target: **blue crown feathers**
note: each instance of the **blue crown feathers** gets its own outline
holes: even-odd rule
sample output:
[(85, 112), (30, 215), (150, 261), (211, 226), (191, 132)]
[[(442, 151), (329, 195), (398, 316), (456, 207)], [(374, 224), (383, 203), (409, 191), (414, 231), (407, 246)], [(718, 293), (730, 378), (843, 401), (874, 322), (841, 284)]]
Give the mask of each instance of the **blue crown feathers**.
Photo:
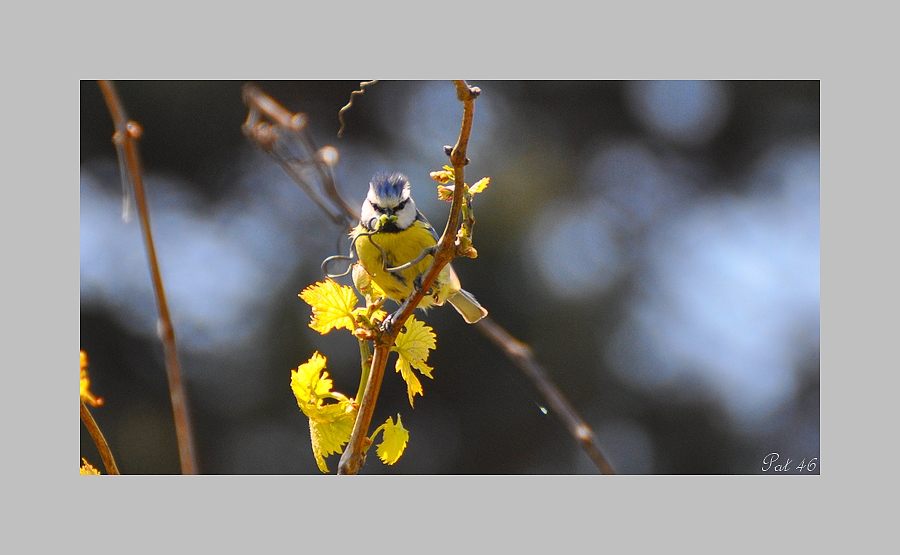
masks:
[(375, 174), (370, 182), (370, 187), (372, 187), (379, 198), (390, 203), (396, 203), (401, 200), (403, 191), (409, 189), (410, 185), (408, 178), (404, 174), (396, 172), (389, 174), (386, 172), (379, 172)]

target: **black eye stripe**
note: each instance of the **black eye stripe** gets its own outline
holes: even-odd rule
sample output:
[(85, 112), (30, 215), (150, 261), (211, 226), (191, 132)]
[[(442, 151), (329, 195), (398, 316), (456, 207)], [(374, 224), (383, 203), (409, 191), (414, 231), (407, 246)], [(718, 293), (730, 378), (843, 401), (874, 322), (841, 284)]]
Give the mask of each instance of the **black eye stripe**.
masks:
[(395, 205), (391, 207), (383, 206), (377, 203), (376, 201), (368, 200), (369, 204), (373, 210), (379, 213), (384, 213), (388, 212), (393, 213), (397, 212), (403, 209), (408, 203), (410, 199), (404, 199)]

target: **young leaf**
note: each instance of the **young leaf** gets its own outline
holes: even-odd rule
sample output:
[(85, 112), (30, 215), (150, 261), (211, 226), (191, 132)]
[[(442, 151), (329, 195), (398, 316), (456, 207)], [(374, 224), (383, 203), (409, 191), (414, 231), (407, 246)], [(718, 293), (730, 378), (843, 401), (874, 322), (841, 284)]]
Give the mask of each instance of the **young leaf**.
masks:
[(100, 471), (98, 470), (89, 463), (88, 463), (86, 459), (82, 458), (82, 464), (80, 468), (80, 475), (101, 475)]
[(430, 177), (439, 183), (445, 185), (450, 182), (454, 181), (455, 177), (454, 168), (448, 165), (444, 165), (442, 170), (436, 171), (430, 173)]
[(469, 188), (469, 194), (474, 195), (483, 191), (486, 189), (490, 182), (490, 177), (484, 177)]
[(353, 310), (357, 302), (358, 298), (351, 287), (339, 285), (329, 278), (322, 282), (318, 282), (304, 289), (299, 296), (312, 307), (312, 314), (309, 326), (323, 335), (334, 329), (344, 328), (352, 332), (356, 326), (353, 316)]
[(399, 354), (395, 367), (407, 384), (410, 403), (413, 406), (413, 399), (416, 394), (423, 395), (423, 390), (420, 382), (412, 370), (414, 368), (427, 377), (432, 378), (431, 374), (432, 368), (426, 364), (430, 351), (436, 347), (436, 337), (431, 327), (411, 316), (405, 326), (406, 330), (399, 333), (392, 350)]
[(329, 394), (333, 385), (328, 373), (324, 371), (327, 359), (316, 351), (309, 360), (301, 365), (298, 369), (291, 372), (291, 387), (297, 399), (300, 409), (308, 416), (314, 414), (321, 404), (321, 397)]
[(409, 363), (400, 357), (395, 366), (397, 372), (399, 372), (404, 380), (407, 384), (409, 401), (412, 408), (414, 405), (414, 397), (416, 394), (423, 395), (423, 389), (421, 383), (412, 370)]
[(399, 354), (400, 359), (404, 359), (411, 365), (430, 378), (431, 367), (424, 363), (428, 358), (431, 350), (436, 348), (436, 336), (431, 327), (418, 320), (411, 315), (405, 325), (405, 330), (399, 333), (392, 349)]
[(86, 352), (80, 350), (80, 400), (92, 406), (103, 406), (103, 398), (97, 398), (90, 390), (90, 381), (87, 369), (88, 364)]
[(448, 186), (438, 185), (438, 195), (439, 199), (447, 202), (451, 202), (454, 189), (454, 185)]
[(396, 425), (393, 422), (391, 416), (386, 420), (383, 430), (383, 442), (377, 446), (376, 452), (378, 456), (385, 464), (392, 465), (397, 462), (402, 455), (405, 449), (409, 439), (409, 432), (403, 428), (399, 413)]
[[(356, 417), (357, 409), (352, 400), (332, 391), (333, 384), (325, 369), (327, 359), (316, 351), (308, 361), (292, 372), (291, 386), (301, 410), (309, 419), (311, 443), (318, 467), (323, 472), (329, 472), (324, 458), (334, 453), (340, 453), (343, 447), (349, 440)], [(337, 402), (326, 404), (324, 400), (336, 398)]]
[(311, 444), (317, 465), (321, 472), (325, 473), (330, 472), (325, 462), (325, 457), (342, 452), (342, 447), (349, 441), (356, 417), (356, 408), (348, 401), (342, 401), (338, 403), (328, 405), (318, 413), (324, 418), (320, 420), (309, 418)]

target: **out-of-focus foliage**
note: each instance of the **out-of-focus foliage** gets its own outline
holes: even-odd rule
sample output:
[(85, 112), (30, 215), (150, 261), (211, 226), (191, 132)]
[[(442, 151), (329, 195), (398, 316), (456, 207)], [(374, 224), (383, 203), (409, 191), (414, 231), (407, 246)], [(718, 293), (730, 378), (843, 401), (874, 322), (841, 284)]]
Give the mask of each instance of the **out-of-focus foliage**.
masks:
[(80, 351), (80, 400), (92, 406), (103, 406), (103, 399), (95, 396), (90, 389), (90, 380), (87, 368), (88, 364), (88, 360), (87, 355), (84, 351)]
[(80, 475), (101, 475), (100, 471), (93, 466), (89, 463), (88, 463), (86, 459), (82, 458), (82, 464), (80, 468)]

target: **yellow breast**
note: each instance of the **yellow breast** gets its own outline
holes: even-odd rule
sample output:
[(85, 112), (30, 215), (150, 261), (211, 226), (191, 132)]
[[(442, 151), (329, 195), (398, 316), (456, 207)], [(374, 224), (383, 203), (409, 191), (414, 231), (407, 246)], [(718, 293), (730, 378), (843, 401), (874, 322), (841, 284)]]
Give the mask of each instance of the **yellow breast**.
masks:
[[(429, 228), (416, 220), (411, 226), (405, 230), (394, 232), (382, 232), (371, 235), (362, 235), (357, 238), (355, 244), (358, 258), (375, 283), (385, 291), (389, 298), (402, 303), (413, 291), (415, 279), (429, 268), (434, 257), (428, 255), (412, 266), (399, 272), (388, 272), (386, 268), (399, 267), (417, 258), (424, 249), (434, 246), (436, 242)], [(459, 289), (458, 281), (452, 279), (449, 265), (443, 268), (433, 287), (433, 295), (424, 298), (418, 307), (426, 308), (434, 304), (441, 305), (452, 292)]]

